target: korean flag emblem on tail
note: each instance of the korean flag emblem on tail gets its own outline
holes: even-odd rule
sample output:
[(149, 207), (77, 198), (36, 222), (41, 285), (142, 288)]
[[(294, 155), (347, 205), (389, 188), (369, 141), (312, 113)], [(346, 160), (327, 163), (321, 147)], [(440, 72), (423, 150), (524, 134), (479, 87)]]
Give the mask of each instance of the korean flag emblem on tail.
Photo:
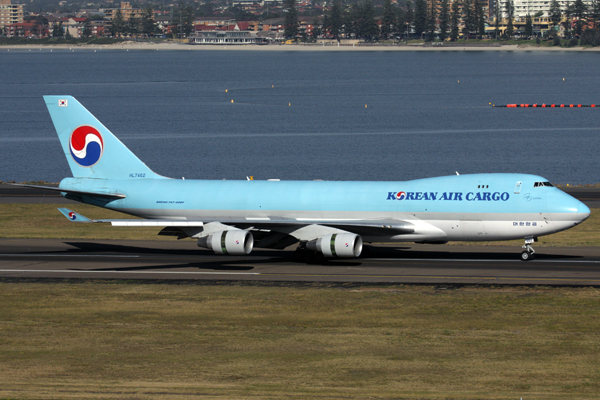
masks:
[(62, 99), (58, 100), (58, 106), (61, 107), (67, 107), (68, 105), (68, 100), (66, 99)]

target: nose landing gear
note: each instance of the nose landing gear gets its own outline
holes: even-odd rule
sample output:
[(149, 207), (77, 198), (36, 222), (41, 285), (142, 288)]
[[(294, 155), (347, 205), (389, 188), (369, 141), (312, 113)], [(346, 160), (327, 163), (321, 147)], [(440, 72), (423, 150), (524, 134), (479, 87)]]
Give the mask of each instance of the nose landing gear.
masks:
[(535, 242), (535, 238), (525, 238), (525, 244), (521, 247), (525, 249), (521, 254), (521, 260), (524, 261), (529, 261), (533, 259), (534, 257), (535, 250), (531, 247), (531, 243)]

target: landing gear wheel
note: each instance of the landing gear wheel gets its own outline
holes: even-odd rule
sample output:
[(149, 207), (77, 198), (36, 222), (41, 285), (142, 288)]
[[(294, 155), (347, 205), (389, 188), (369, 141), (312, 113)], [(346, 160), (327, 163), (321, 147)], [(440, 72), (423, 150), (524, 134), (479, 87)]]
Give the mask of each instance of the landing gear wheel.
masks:
[(523, 251), (521, 254), (521, 259), (524, 261), (529, 261), (533, 259), (534, 258), (534, 254), (527, 251)]
[(521, 253), (521, 257), (522, 261), (529, 261), (533, 259), (534, 257), (535, 250), (531, 247), (531, 243), (535, 242), (535, 238), (529, 237), (525, 239), (525, 244), (521, 247), (526, 250)]

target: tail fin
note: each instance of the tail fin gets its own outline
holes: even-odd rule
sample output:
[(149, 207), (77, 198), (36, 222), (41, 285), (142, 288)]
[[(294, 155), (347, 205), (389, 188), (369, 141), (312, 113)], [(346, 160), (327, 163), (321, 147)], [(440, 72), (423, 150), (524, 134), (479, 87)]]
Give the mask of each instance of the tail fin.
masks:
[(58, 135), (64, 152), (74, 177), (79, 178), (120, 179), (149, 179), (164, 178), (151, 170), (84, 107), (73, 96), (43, 96)]

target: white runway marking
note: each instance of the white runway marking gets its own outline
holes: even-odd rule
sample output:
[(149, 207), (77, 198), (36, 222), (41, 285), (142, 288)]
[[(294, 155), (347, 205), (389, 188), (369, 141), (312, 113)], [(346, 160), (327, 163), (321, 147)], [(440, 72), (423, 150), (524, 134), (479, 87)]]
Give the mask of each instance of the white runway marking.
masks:
[[(370, 261), (400, 261), (398, 262), (407, 261), (419, 261), (436, 262), (434, 261), (443, 262), (505, 262), (524, 263), (524, 261), (517, 259), (449, 259), (436, 259), (414, 258), (366, 258), (361, 260)], [(564, 262), (573, 263), (600, 263), (600, 260), (533, 260), (526, 263), (537, 263), (541, 262), (548, 263), (566, 263)]]
[(15, 257), (87, 257), (94, 258), (92, 257), (107, 258), (139, 258), (139, 255), (107, 255), (85, 254), (14, 254), (8, 253), (6, 254), (0, 254), (0, 256)]

